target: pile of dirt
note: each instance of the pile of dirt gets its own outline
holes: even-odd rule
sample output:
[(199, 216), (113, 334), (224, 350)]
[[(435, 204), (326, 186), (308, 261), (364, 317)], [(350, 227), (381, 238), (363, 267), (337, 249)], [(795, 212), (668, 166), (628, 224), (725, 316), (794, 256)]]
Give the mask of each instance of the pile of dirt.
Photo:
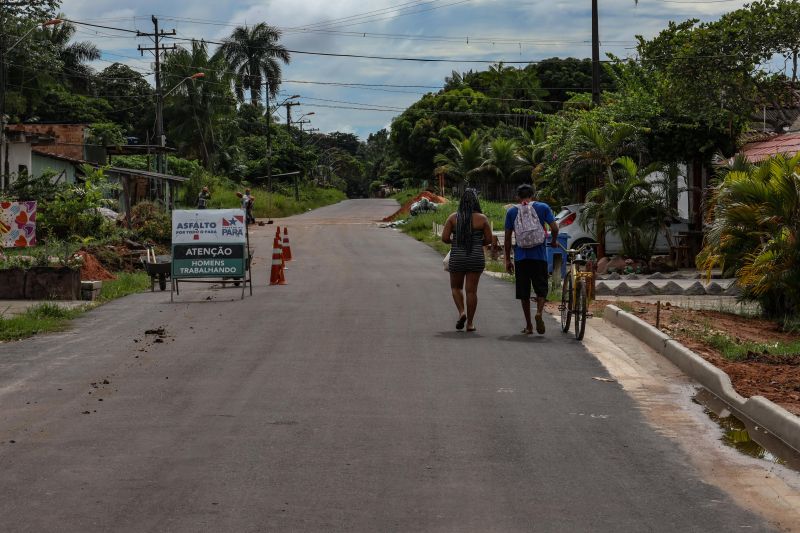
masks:
[(82, 281), (99, 281), (114, 280), (117, 278), (101, 265), (95, 256), (85, 251), (81, 251), (77, 253), (82, 257), (83, 261), (80, 271), (80, 276)]
[[(766, 353), (749, 352), (742, 359), (733, 361), (726, 358), (714, 347), (709, 338), (710, 333), (719, 332), (728, 336), (736, 342), (773, 343), (777, 341), (788, 342), (800, 340), (800, 335), (785, 332), (773, 321), (708, 310), (694, 310), (662, 305), (660, 313), (659, 328), (666, 333), (728, 374), (736, 391), (744, 397), (761, 395), (795, 414), (800, 416), (800, 354), (783, 356)], [(633, 314), (654, 326), (656, 321), (656, 305), (640, 302), (629, 302)], [(611, 302), (593, 302), (594, 312)]]
[(448, 203), (448, 199), (428, 191), (424, 191), (417, 195), (402, 205), (400, 209), (392, 215), (383, 219), (384, 222), (389, 222), (402, 215), (407, 215), (410, 211), (412, 205), (422, 199), (425, 198), (437, 204), (443, 204)]

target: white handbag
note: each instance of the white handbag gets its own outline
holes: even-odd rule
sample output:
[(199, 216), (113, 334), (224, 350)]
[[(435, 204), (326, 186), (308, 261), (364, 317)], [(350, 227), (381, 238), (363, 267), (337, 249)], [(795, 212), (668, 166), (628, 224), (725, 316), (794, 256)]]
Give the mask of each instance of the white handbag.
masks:
[(448, 250), (448, 252), (443, 259), (443, 270), (449, 272), (449, 267), (450, 253)]

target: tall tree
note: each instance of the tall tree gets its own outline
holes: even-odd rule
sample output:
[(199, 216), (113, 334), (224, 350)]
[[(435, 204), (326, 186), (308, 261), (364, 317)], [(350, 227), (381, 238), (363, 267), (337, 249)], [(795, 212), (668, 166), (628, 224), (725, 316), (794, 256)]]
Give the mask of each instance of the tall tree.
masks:
[(126, 65), (119, 63), (115, 63), (100, 71), (96, 77), (96, 94), (101, 95), (116, 104), (113, 109), (108, 115), (109, 119), (123, 127), (126, 134), (140, 136), (144, 142), (148, 129), (153, 128), (154, 118), (154, 91), (143, 75)]
[(281, 32), (276, 28), (263, 22), (251, 27), (240, 26), (236, 28), (230, 37), (224, 40), (221, 51), (227, 63), (238, 75), (237, 86), (237, 95), (243, 101), (243, 91), (249, 89), (250, 93), (251, 104), (258, 105), (262, 86), (266, 84), (271, 96), (277, 96), (281, 78), (281, 63), (289, 65), (290, 55), (284, 46), (279, 43)]
[[(61, 79), (69, 85), (73, 90), (77, 90), (85, 94), (89, 88), (93, 71), (86, 63), (101, 58), (100, 48), (88, 41), (71, 42), (77, 30), (76, 26), (71, 23), (64, 21), (59, 24), (47, 27), (40, 30), (43, 38), (53, 47), (62, 65), (61, 70)], [(64, 16), (59, 14), (59, 18)]]
[[(207, 168), (211, 167), (216, 149), (215, 129), (219, 129), (219, 122), (233, 113), (235, 101), (230, 91), (230, 80), (221, 54), (209, 55), (207, 44), (202, 41), (192, 41), (191, 49), (180, 48), (166, 56), (163, 67), (165, 88), (175, 87), (174, 92), (166, 98), (165, 113), (169, 132), (185, 155), (200, 159)], [(199, 74), (203, 74), (202, 78), (192, 78)]]
[(449, 154), (437, 154), (434, 160), (440, 169), (450, 178), (469, 182), (471, 178), (477, 175), (484, 160), (483, 148), (484, 138), (477, 133), (479, 132), (473, 132), (469, 137), (455, 138), (451, 138), (451, 149)]

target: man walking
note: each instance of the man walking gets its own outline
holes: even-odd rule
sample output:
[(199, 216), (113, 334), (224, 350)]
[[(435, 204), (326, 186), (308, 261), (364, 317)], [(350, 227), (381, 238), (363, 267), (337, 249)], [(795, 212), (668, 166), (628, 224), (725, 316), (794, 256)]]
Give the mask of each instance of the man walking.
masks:
[[(539, 334), (545, 334), (545, 327), (542, 315), (549, 290), (545, 224), (549, 225), (551, 232), (551, 246), (557, 246), (558, 227), (549, 204), (533, 201), (535, 192), (532, 185), (524, 184), (517, 187), (517, 195), (520, 203), (510, 208), (506, 214), (504, 247), (506, 271), (516, 275), (516, 298), (520, 300), (527, 326), (522, 330), (522, 334), (533, 334), (530, 304), (532, 286), (537, 298), (537, 311), (535, 316), (536, 330)], [(510, 256), (512, 237), (512, 232), (515, 236), (514, 255), (513, 263)]]

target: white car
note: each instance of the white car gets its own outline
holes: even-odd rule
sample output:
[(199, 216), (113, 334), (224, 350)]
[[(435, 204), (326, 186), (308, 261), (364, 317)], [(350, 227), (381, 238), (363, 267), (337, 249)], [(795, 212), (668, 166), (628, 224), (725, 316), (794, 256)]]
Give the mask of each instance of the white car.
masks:
[[(573, 204), (564, 206), (555, 218), (561, 232), (569, 235), (567, 248), (576, 249), (585, 244), (597, 241), (591, 225), (589, 225), (589, 230), (585, 229), (582, 221), (585, 204)], [(622, 243), (618, 234), (613, 231), (607, 231), (605, 243), (606, 253), (612, 255), (622, 253)], [(669, 255), (670, 247), (664, 232), (660, 230), (655, 244), (654, 255)], [(672, 235), (682, 232), (688, 231), (688, 223), (681, 219), (671, 224), (668, 229)]]

